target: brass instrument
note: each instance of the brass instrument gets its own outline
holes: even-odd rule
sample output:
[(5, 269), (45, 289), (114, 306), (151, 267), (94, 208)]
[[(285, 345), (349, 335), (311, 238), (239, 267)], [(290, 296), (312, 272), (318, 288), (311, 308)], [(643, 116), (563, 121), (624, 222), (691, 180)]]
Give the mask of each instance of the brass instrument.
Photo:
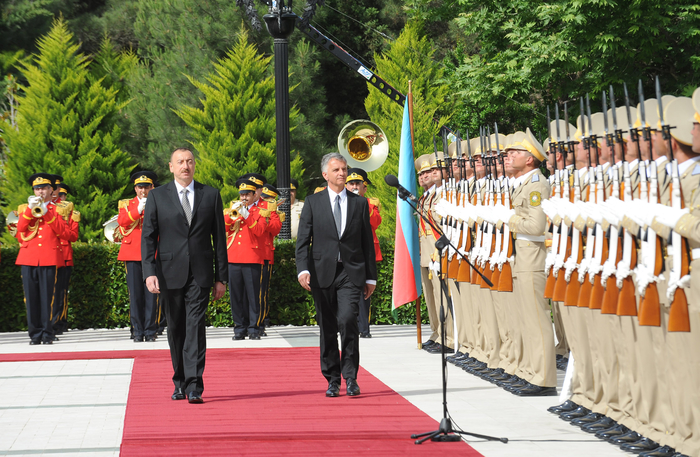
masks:
[(104, 230), (103, 229), (106, 240), (113, 243), (121, 244), (121, 238), (119, 229), (119, 225), (117, 221), (119, 215), (117, 214), (103, 224)]
[(361, 168), (367, 172), (373, 171), (381, 167), (388, 157), (389, 149), (389, 144), (385, 133), (378, 125), (368, 120), (354, 120), (344, 126), (338, 137), (338, 149), (341, 155), (346, 158), (349, 168), (354, 167)]
[(10, 213), (6, 217), (5, 222), (9, 232), (13, 237), (16, 236), (17, 230), (17, 226), (19, 219), (17, 211), (13, 211), (8, 212)]
[(243, 204), (241, 201), (237, 201), (232, 203), (231, 207), (229, 210), (229, 217), (234, 220), (239, 218), (241, 216), (239, 211)]
[(36, 218), (40, 218), (43, 214), (42, 209), (43, 202), (44, 203), (42, 198), (37, 196), (33, 196), (35, 197), (30, 197), (32, 203), (36, 203), (36, 207), (35, 205), (31, 210), (32, 215)]

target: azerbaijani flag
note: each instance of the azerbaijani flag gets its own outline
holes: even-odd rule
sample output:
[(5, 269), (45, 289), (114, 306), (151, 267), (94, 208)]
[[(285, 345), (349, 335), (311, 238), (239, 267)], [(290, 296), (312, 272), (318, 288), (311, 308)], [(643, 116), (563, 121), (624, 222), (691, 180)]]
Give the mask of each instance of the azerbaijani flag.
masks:
[[(413, 214), (414, 210), (408, 203), (397, 197), (395, 245), (392, 302), (394, 309), (418, 299), (421, 295), (420, 256), (419, 247), (418, 226)], [(407, 99), (404, 109), (400, 147), (398, 179), (399, 183), (414, 195), (416, 194), (416, 177), (411, 132), (409, 108)]]

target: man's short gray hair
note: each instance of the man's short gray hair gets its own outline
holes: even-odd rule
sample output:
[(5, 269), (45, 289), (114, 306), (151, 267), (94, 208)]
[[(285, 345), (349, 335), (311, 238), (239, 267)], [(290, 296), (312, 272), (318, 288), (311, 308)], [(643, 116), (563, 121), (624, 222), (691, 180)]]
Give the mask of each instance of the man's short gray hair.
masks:
[(333, 152), (335, 153), (330, 153), (323, 156), (321, 163), (321, 170), (323, 173), (327, 172), (327, 168), (330, 161), (336, 159), (334, 160), (339, 160), (343, 162), (347, 165), (347, 161), (345, 157), (340, 154), (341, 153)]

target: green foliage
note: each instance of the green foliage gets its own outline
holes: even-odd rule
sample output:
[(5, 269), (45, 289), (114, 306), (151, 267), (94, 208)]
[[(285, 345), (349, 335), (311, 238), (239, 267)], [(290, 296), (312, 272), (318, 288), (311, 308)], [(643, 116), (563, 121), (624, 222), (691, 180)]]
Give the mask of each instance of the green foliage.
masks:
[[(126, 284), (124, 263), (117, 260), (119, 245), (104, 243), (75, 243), (74, 248), (74, 264), (69, 291), (68, 328), (117, 328), (129, 326), (129, 297)], [(272, 325), (315, 325), (315, 309), (311, 295), (299, 286), (294, 261), (295, 241), (278, 241), (270, 289), (270, 319)], [(14, 265), (19, 247), (1, 247), (0, 278), (0, 288), (3, 292), (3, 298), (0, 302), (0, 312), (4, 318), (0, 320), (0, 332), (27, 330), (26, 314), (19, 266)], [(391, 298), (393, 267), (393, 243), (382, 240), (381, 245), (384, 261), (378, 264), (378, 286), (372, 298), (371, 324), (415, 324), (415, 306), (409, 304), (392, 313)], [(223, 298), (210, 304), (207, 311), (207, 325), (222, 327), (232, 327), (228, 290)], [(428, 322), (427, 312), (424, 303), (421, 308), (422, 322)]]
[(130, 133), (134, 142), (131, 153), (140, 163), (140, 167), (156, 171), (161, 178), (168, 176), (168, 163), (172, 151), (178, 147), (185, 147), (192, 139), (185, 124), (174, 112), (184, 106), (197, 106), (202, 93), (194, 89), (189, 78), (200, 81), (213, 69), (212, 64), (238, 41), (238, 29), (231, 24), (241, 24), (241, 17), (233, 2), (226, 0), (139, 0), (137, 6), (134, 27), (135, 38), (139, 42), (138, 54), (142, 62), (127, 80), (133, 100), (126, 108), (126, 115), (130, 121), (132, 128)]
[(102, 223), (113, 214), (118, 200), (122, 197), (132, 166), (129, 156), (119, 148), (121, 131), (117, 123), (118, 113), (125, 103), (119, 103), (119, 88), (109, 84), (102, 70), (98, 76), (91, 73), (92, 65), (85, 55), (80, 54), (64, 21), (58, 20), (49, 34), (38, 42), (39, 53), (31, 61), (22, 64), (22, 73), (27, 82), (23, 95), (19, 97), (19, 115), (17, 121), (18, 130), (8, 129), (5, 133), (5, 140), (10, 151), (6, 168), (6, 181), (2, 183), (2, 191), (11, 209), (24, 202), (32, 190), (26, 180), (31, 174), (41, 171), (62, 175), (74, 191), (70, 198), (82, 214), (80, 240), (89, 240), (101, 237)]
[(472, 53), (464, 55), (451, 77), (461, 96), (459, 124), (475, 132), (478, 125), (496, 120), (505, 125), (502, 131), (530, 126), (546, 132), (544, 106), (555, 100), (562, 101), (590, 93), (595, 97), (610, 84), (620, 86), (623, 81), (633, 85), (642, 77), (647, 92), (651, 94), (654, 75), (659, 75), (665, 93), (679, 93), (689, 86), (695, 87), (698, 83), (697, 73), (700, 68), (700, 6), (695, 2), (680, 0), (661, 2), (650, 0), (636, 0), (632, 2), (599, 1), (591, 2), (564, 0), (537, 2), (526, 0), (492, 1), (458, 0), (458, 7), (454, 9), (456, 20), (467, 36), (477, 43)]
[[(199, 151), (198, 175), (201, 182), (219, 188), (225, 203), (236, 198), (238, 193), (235, 183), (240, 176), (248, 172), (262, 173), (269, 182), (276, 182), (275, 85), (269, 70), (270, 58), (261, 56), (254, 45), (248, 44), (245, 30), (240, 35), (237, 42), (225, 57), (214, 64), (215, 73), (211, 73), (204, 78), (206, 83), (189, 76), (190, 82), (203, 94), (202, 109), (192, 106), (182, 106), (176, 113), (189, 127), (193, 147)], [(292, 153), (291, 171), (293, 176), (301, 176), (301, 157)], [(294, 125), (298, 111), (294, 108), (290, 113), (290, 125)]]
[[(397, 40), (385, 54), (375, 56), (379, 76), (390, 82), (398, 90), (406, 94), (408, 90), (408, 81), (412, 80), (414, 107), (414, 154), (416, 158), (421, 155), (433, 151), (433, 137), (438, 131), (438, 127), (448, 122), (449, 116), (441, 116), (440, 110), (446, 110), (448, 90), (447, 86), (443, 81), (443, 69), (432, 60), (433, 50), (429, 41), (425, 38), (421, 38), (419, 28), (410, 22)], [(383, 178), (387, 174), (397, 175), (403, 114), (403, 108), (369, 84), (370, 93), (364, 103), (371, 120), (381, 126), (387, 135), (390, 146), (389, 158), (379, 170), (369, 173), (369, 177), (373, 184), (367, 195), (380, 199), (381, 205), (382, 223), (377, 231), (379, 235), (385, 237), (393, 237), (395, 233), (396, 193), (395, 189), (386, 185)], [(437, 125), (433, 119), (438, 119)]]

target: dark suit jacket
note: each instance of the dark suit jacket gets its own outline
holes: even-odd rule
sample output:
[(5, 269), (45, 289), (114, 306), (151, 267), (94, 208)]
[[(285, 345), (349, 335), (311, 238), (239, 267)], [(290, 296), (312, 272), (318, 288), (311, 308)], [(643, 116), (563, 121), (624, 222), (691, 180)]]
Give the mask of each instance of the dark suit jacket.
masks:
[(377, 276), (373, 236), (369, 218), (368, 200), (347, 191), (347, 217), (345, 230), (339, 240), (328, 191), (325, 189), (319, 193), (307, 196), (300, 218), (297, 237), (296, 254), (297, 273), (308, 270), (311, 276), (311, 287), (330, 288), (335, 276), (338, 253), (339, 252), (346, 272), (352, 283), (359, 287), (364, 287), (367, 279), (376, 280)]
[(203, 288), (212, 287), (215, 281), (226, 282), (228, 278), (228, 265), (222, 200), (218, 190), (195, 181), (192, 223), (188, 226), (175, 183), (171, 182), (153, 190), (149, 193), (144, 213), (142, 236), (142, 261), (144, 278), (155, 275), (159, 278), (160, 288), (175, 289), (184, 287), (190, 268), (197, 284)]

